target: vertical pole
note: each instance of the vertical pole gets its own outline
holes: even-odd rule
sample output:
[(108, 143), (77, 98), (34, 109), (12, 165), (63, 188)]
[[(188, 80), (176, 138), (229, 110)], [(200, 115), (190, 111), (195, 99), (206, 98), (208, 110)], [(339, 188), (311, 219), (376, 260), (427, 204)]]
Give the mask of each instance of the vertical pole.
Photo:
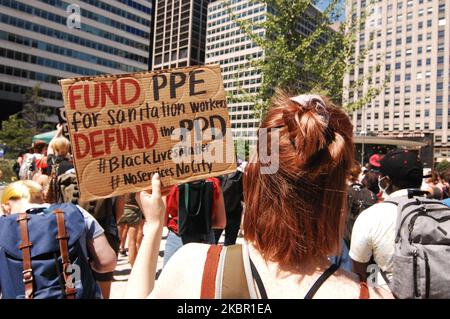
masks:
[(365, 133), (366, 135), (365, 126), (365, 104), (362, 108), (361, 126), (362, 143), (361, 156), (361, 166), (364, 166), (364, 157), (365, 151), (364, 153), (365, 143)]

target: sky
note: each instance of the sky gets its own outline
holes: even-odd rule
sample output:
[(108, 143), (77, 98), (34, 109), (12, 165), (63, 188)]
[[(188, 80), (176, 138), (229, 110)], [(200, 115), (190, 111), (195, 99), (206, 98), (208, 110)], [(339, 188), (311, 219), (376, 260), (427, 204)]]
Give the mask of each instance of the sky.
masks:
[[(329, 4), (330, 2), (330, 0), (317, 0), (316, 2), (316, 6), (321, 10), (323, 11)], [(340, 19), (340, 21), (343, 21), (344, 19), (344, 13), (343, 15)], [(345, 2), (343, 1), (345, 0), (341, 0), (341, 3)]]
[(323, 11), (326, 8), (330, 1), (328, 0), (319, 0), (319, 2), (317, 6), (319, 7), (319, 9)]

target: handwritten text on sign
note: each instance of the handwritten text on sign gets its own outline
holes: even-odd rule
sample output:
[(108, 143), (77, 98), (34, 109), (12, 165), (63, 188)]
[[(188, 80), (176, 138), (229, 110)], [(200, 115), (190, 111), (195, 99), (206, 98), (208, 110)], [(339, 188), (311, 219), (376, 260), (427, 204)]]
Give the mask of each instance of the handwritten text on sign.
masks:
[(228, 113), (219, 65), (204, 66), (125, 75), (67, 79), (61, 81), (67, 120), (69, 126), (72, 147), (82, 200), (89, 200), (114, 196), (149, 188), (152, 174), (159, 173), (165, 186), (201, 179), (206, 177), (228, 173), (235, 170), (234, 150)]

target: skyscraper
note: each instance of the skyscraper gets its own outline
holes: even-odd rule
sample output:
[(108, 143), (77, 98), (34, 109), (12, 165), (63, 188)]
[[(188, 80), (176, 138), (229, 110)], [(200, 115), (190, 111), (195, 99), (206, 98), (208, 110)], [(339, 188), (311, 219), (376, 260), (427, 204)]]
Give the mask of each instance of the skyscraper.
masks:
[[(450, 0), (389, 0), (377, 1), (372, 4), (367, 0), (353, 0), (348, 3), (347, 12), (359, 17), (364, 10), (369, 10), (363, 29), (357, 37), (355, 57), (366, 48), (368, 51), (363, 64), (357, 67), (345, 78), (344, 87), (362, 77), (371, 70), (375, 70), (372, 80), (375, 84), (387, 83), (382, 93), (362, 109), (353, 113), (353, 124), (357, 132), (372, 131), (380, 135), (401, 136), (434, 133), (435, 157), (439, 160), (450, 157), (449, 90), (449, 67), (450, 45), (449, 26), (447, 22), (450, 6)], [(360, 99), (368, 89), (368, 85), (356, 92), (346, 90), (344, 98), (351, 100)]]
[(153, 70), (204, 64), (205, 60), (205, 47), (206, 29), (207, 7), (210, 0), (156, 0), (154, 20), (153, 64)]
[[(18, 0), (0, 0), (0, 90), (1, 120), (21, 110), (24, 93), (35, 85), (40, 84), (43, 106), (56, 108), (62, 106), (61, 90), (57, 79), (68, 77), (115, 73), (126, 73), (147, 70), (148, 64), (152, 5), (150, 0), (36, 0), (32, 1)], [(54, 115), (49, 118), (49, 122), (56, 121), (58, 117)]]
[[(229, 10), (240, 19), (250, 19), (254, 22), (263, 21), (267, 18), (267, 6), (261, 3), (245, 0), (220, 0), (209, 4), (208, 10), (208, 18), (206, 48), (206, 63), (219, 63), (221, 67), (225, 90), (229, 95), (228, 106), (230, 113), (232, 129), (234, 137), (248, 140), (253, 146), (257, 139), (256, 133), (260, 120), (255, 114), (253, 104), (246, 98), (240, 98), (246, 95), (256, 95), (262, 83), (262, 76), (258, 69), (251, 66), (250, 61), (264, 57), (264, 50), (253, 42), (237, 24), (230, 15)], [(319, 11), (315, 6), (310, 6), (303, 16), (299, 17), (297, 33), (308, 35), (315, 29), (314, 16)], [(253, 31), (264, 35), (264, 29), (260, 28)]]

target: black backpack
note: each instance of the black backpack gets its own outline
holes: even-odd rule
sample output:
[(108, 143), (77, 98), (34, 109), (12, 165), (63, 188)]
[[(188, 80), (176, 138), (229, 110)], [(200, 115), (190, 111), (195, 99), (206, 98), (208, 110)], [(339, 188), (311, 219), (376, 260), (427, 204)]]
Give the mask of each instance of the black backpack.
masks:
[(348, 213), (346, 227), (344, 235), (344, 240), (350, 248), (351, 235), (352, 229), (355, 222), (360, 213), (364, 210), (368, 208), (377, 202), (376, 195), (361, 184), (355, 183), (350, 185), (348, 189)]
[(18, 178), (19, 176), (20, 166), (18, 162), (17, 161), (13, 164), (12, 169), (14, 173), (15, 173)]
[(237, 169), (235, 172), (225, 175), (221, 181), (221, 187), (223, 194), (225, 207), (227, 214), (227, 218), (229, 213), (233, 213), (240, 214), (242, 210), (241, 200), (243, 202), (243, 173)]
[(213, 182), (203, 180), (198, 182), (192, 182), (179, 185), (178, 188), (179, 195), (178, 202), (178, 232), (182, 239), (183, 245), (191, 242), (208, 243), (206, 236), (212, 231), (212, 223), (211, 219), (213, 203)]

